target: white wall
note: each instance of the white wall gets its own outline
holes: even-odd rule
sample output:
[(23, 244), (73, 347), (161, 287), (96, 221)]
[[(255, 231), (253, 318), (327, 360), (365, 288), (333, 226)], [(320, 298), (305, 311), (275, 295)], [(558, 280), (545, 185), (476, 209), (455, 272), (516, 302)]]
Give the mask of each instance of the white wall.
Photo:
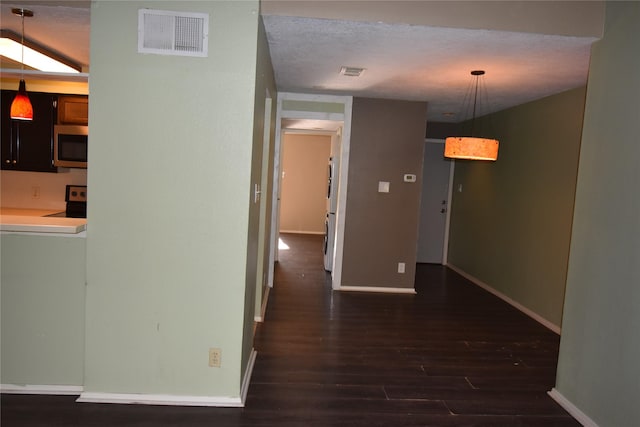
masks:
[[(87, 179), (87, 169), (72, 169), (62, 168), (63, 172), (57, 173), (51, 173), (16, 171), (0, 171), (1, 193), (0, 205), (3, 207), (64, 210), (66, 206), (65, 197), (67, 184), (79, 185), (86, 185)], [(34, 186), (38, 189), (39, 193), (38, 197), (34, 197)]]

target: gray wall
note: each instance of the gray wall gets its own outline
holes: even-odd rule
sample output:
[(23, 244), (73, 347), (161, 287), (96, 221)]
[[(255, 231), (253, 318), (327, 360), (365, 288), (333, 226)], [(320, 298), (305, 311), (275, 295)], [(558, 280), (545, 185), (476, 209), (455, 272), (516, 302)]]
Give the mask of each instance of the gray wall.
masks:
[(640, 172), (638, 160), (640, 156), (640, 115), (638, 105), (640, 97), (640, 58), (638, 47), (640, 36), (640, 2), (608, 2), (604, 39), (593, 47), (589, 76), (571, 246), (556, 389), (565, 397), (600, 426), (640, 426), (640, 237)]
[[(427, 107), (426, 103), (373, 99), (353, 98), (349, 170), (345, 224), (342, 286), (362, 286), (410, 288), (414, 286), (422, 161)], [(378, 181), (390, 182), (390, 193), (378, 193)], [(417, 174), (417, 183), (403, 183), (403, 174)], [(397, 271), (399, 261), (406, 263), (406, 273), (400, 275)]]
[(486, 118), (483, 128), (491, 128), (501, 143), (497, 162), (467, 161), (456, 161), (453, 194), (448, 263), (483, 282), (557, 326), (561, 324), (562, 311), (570, 237), (585, 91), (580, 88), (500, 112)]

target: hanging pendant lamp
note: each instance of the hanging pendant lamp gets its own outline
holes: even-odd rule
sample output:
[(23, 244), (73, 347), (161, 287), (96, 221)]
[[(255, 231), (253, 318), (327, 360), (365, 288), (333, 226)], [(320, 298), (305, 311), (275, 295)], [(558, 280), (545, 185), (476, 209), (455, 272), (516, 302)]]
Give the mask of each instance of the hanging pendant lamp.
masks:
[(33, 17), (33, 13), (31, 10), (19, 8), (13, 8), (11, 13), (22, 17), (22, 39), (21, 43), (22, 47), (22, 59), (21, 78), (19, 84), (18, 92), (13, 101), (10, 108), (10, 115), (11, 119), (18, 120), (29, 121), (33, 120), (33, 108), (26, 91), (26, 84), (24, 78), (24, 17)]
[(474, 132), (479, 80), (480, 76), (484, 75), (486, 71), (480, 70), (473, 70), (470, 75), (475, 76), (475, 89), (473, 109), (471, 136), (459, 137), (450, 137), (446, 138), (444, 156), (449, 158), (473, 160), (485, 160), (496, 161), (498, 153), (499, 141), (495, 139), (477, 137), (473, 136)]

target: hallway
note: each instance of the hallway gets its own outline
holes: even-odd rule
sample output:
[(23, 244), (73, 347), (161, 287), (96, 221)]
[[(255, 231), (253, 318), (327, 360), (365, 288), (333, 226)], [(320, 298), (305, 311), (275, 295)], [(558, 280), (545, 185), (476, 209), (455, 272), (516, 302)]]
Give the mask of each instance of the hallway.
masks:
[(200, 408), (74, 403), (75, 396), (46, 396), (2, 395), (1, 426), (213, 426), (217, 427), (258, 426), (266, 427), (385, 426), (580, 426), (545, 393), (554, 386), (559, 337), (515, 309), (440, 265), (419, 265), (416, 281), (417, 295), (403, 295), (333, 292), (322, 262), (322, 236), (283, 234), (282, 239), (291, 249), (281, 251), (264, 323), (257, 326), (255, 347), (258, 353), (245, 408)]
[(332, 292), (329, 276), (322, 270), (321, 237), (288, 234), (281, 238), (292, 249), (282, 252), (264, 323), (259, 325), (255, 343), (258, 357), (247, 402), (247, 410), (264, 410), (262, 421), (273, 416), (274, 422), (255, 425), (324, 426), (580, 426), (545, 393), (554, 386), (559, 337), (525, 315), (450, 270), (438, 265), (420, 264), (417, 271), (415, 295)]

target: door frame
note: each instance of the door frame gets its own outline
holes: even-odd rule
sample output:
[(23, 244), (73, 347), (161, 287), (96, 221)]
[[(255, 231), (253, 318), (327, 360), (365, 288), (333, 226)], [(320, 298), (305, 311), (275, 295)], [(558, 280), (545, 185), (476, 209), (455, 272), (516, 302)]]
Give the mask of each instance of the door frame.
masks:
[[(444, 235), (442, 253), (442, 265), (447, 265), (448, 261), (448, 253), (450, 229), (451, 216), (453, 192), (453, 185), (455, 170), (455, 159), (451, 159), (449, 170), (447, 198), (447, 208), (444, 229)], [(425, 138), (425, 144), (432, 143), (441, 144), (445, 144), (445, 139)]]
[[(349, 96), (328, 95), (281, 92), (277, 96), (273, 178), (272, 205), (272, 215), (270, 239), (268, 284), (272, 288), (274, 284), (274, 273), (275, 263), (278, 259), (279, 221), (281, 189), (281, 163), (283, 146), (282, 141), (283, 136), (282, 125), (282, 119), (302, 119), (342, 121), (344, 125), (342, 131), (342, 139), (340, 149), (338, 200), (336, 214), (336, 233), (332, 279), (332, 289), (340, 289), (341, 285), (343, 251), (348, 179), (351, 126), (351, 120), (353, 97)], [(284, 110), (283, 101), (301, 101), (308, 105), (312, 103), (327, 103), (344, 104), (343, 113), (310, 111), (304, 110)]]

